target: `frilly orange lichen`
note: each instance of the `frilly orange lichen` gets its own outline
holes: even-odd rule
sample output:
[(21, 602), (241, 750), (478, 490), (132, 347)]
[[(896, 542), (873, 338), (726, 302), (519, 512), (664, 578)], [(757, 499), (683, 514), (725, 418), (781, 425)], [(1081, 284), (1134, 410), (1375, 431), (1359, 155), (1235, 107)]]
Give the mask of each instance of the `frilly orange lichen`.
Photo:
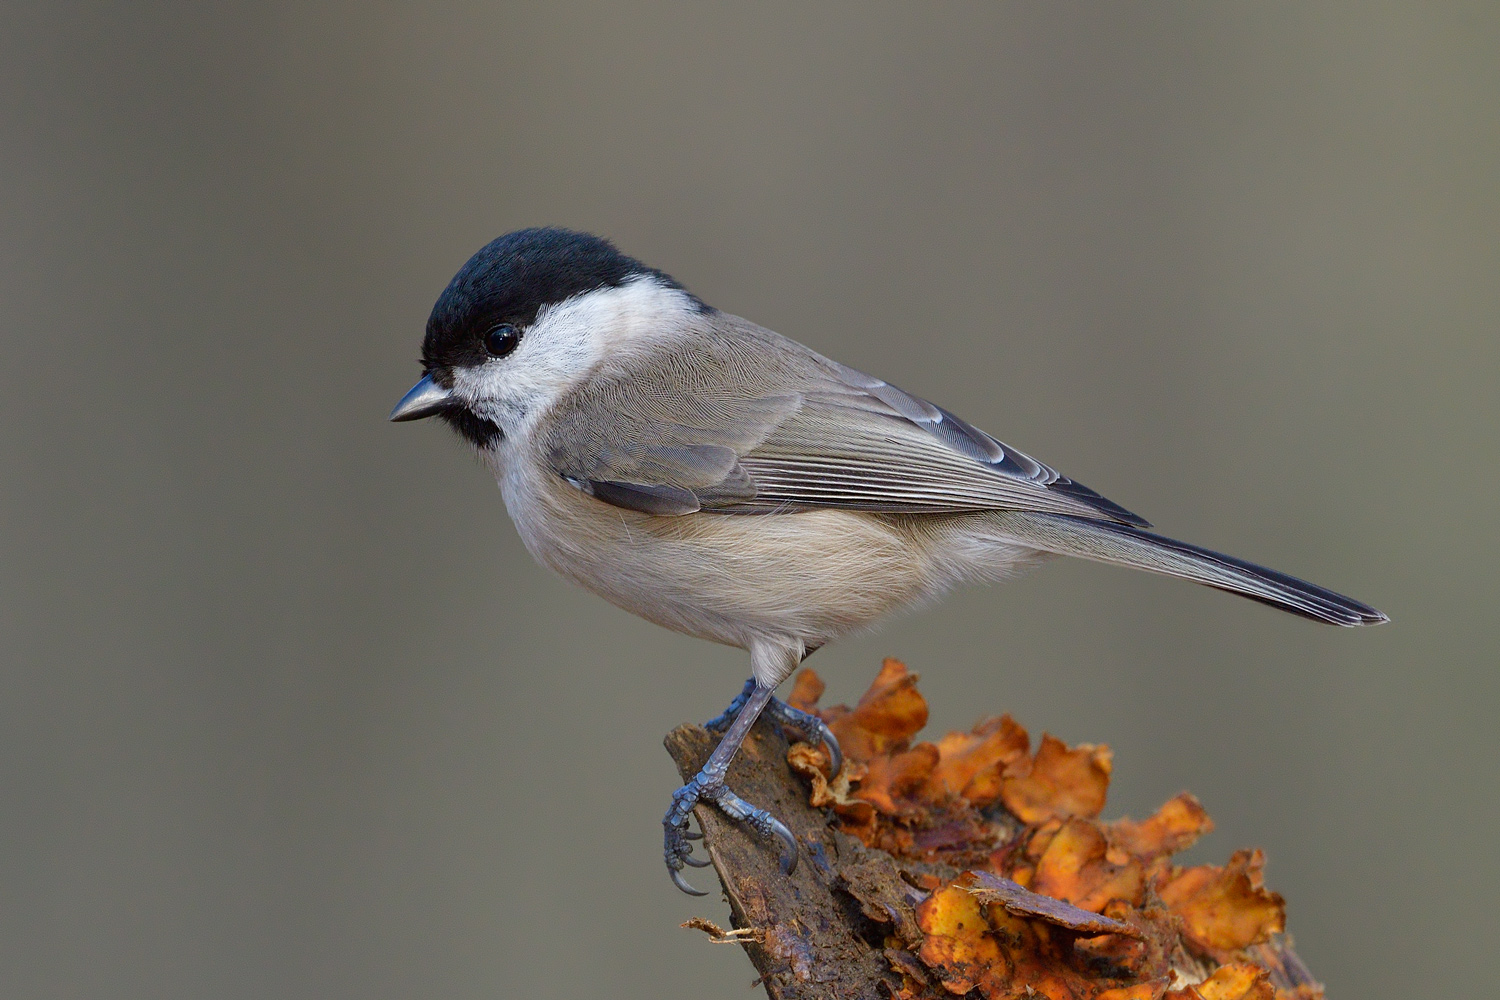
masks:
[(1270, 982), (1268, 972), (1256, 966), (1243, 964), (1233, 964), (1220, 967), (1208, 979), (1180, 990), (1172, 990), (1166, 994), (1166, 1000), (1278, 1000), (1277, 992)]
[[(982, 720), (967, 732), (952, 732), (933, 742), (912, 742), (929, 717), (917, 680), (899, 660), (886, 659), (877, 678), (854, 707), (816, 708), (825, 684), (806, 668), (796, 678), (789, 703), (822, 716), (838, 738), (847, 759), (842, 773), (830, 776), (827, 750), (799, 743), (787, 755), (790, 765), (810, 780), (812, 805), (832, 808), (843, 831), (901, 858), (969, 870), (949, 880), (917, 872), (915, 882), (932, 890), (915, 912), (921, 939), (888, 941), (887, 955), (902, 984), (896, 994), (909, 998), (975, 992), (989, 999), (1040, 995), (1060, 1000), (1308, 1000), (1322, 995), (1315, 987), (1277, 992), (1255, 950), (1284, 927), (1284, 901), (1263, 886), (1261, 851), (1239, 851), (1226, 866), (1173, 867), (1169, 858), (1214, 828), (1198, 799), (1181, 793), (1148, 819), (1100, 822), (1113, 764), (1108, 747), (1083, 744), (1072, 747), (1045, 733), (1033, 754), (1027, 731), (1008, 715)], [(1207, 979), (1199, 970), (1173, 991), (1172, 956), (1189, 953), (1217, 967)]]
[(1008, 714), (979, 723), (968, 733), (951, 732), (935, 743), (940, 759), (931, 776), (926, 797), (931, 801), (941, 801), (946, 795), (961, 795), (972, 804), (982, 806), (994, 802), (1001, 794), (1002, 777), (1008, 768), (1024, 759), (1029, 751), (1029, 736)]
[(1189, 793), (1184, 792), (1164, 804), (1156, 814), (1144, 821), (1137, 822), (1127, 818), (1108, 824), (1108, 836), (1111, 846), (1136, 857), (1151, 858), (1178, 852), (1192, 845), (1201, 836), (1213, 830), (1213, 823), (1197, 799)]
[(958, 886), (949, 886), (933, 892), (917, 909), (917, 922), (924, 936), (917, 954), (924, 963), (935, 971), (947, 990), (961, 995), (979, 987), (986, 997), (1002, 995), (1011, 974), (1009, 965), (976, 897)]
[(1236, 851), (1228, 865), (1221, 867), (1207, 865), (1171, 872), (1157, 888), (1161, 898), (1184, 918), (1184, 939), (1194, 951), (1221, 962), (1231, 961), (1246, 948), (1284, 930), (1285, 904), (1281, 896), (1265, 889), (1263, 881), (1264, 854), (1258, 849)]
[(1120, 864), (1110, 860), (1106, 833), (1095, 823), (1080, 819), (1066, 820), (1047, 840), (1045, 848), (1036, 859), (1029, 886), (1033, 891), (1066, 901), (1091, 912), (1101, 912), (1110, 901), (1118, 899), (1133, 905), (1143, 902), (1146, 872), (1136, 858), (1126, 856)]
[(917, 909), (917, 922), (924, 936), (916, 955), (933, 971), (946, 990), (960, 995), (974, 989), (989, 1000), (997, 1000), (1041, 995), (1053, 1000), (1158, 1000), (1169, 982), (1164, 961), (1158, 961), (1154, 976), (1141, 977), (1125, 966), (1102, 970), (1092, 956), (1071, 946), (1078, 933), (1097, 933), (1098, 927), (1054, 915), (1030, 919), (1015, 916), (999, 901), (984, 903), (974, 889), (979, 873), (968, 873), (932, 893)]
[(1045, 734), (1035, 756), (1022, 759), (1008, 766), (1001, 780), (1000, 797), (1009, 811), (1026, 823), (1039, 823), (1056, 818), (1097, 816), (1104, 806), (1112, 765), (1112, 755), (1108, 748), (1083, 744), (1071, 749), (1054, 737)]
[(886, 659), (879, 674), (852, 710), (841, 706), (820, 713), (838, 739), (845, 755), (865, 763), (876, 757), (905, 749), (913, 735), (925, 726), (928, 716), (926, 701), (916, 690), (917, 674), (908, 672), (904, 664), (894, 659)]

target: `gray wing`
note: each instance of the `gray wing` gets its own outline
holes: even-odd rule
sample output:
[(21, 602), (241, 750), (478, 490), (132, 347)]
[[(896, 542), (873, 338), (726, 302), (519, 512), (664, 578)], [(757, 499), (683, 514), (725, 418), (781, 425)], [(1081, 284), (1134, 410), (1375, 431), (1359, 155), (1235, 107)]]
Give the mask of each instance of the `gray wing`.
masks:
[(1063, 514), (1148, 526), (1144, 520), (940, 408), (884, 382), (817, 355), (800, 344), (721, 313), (711, 330), (605, 368), (558, 405), (543, 443), (545, 459), (570, 483), (610, 503), (655, 514), (718, 513), (777, 513), (826, 508), (893, 513), (927, 513), (1003, 509)]

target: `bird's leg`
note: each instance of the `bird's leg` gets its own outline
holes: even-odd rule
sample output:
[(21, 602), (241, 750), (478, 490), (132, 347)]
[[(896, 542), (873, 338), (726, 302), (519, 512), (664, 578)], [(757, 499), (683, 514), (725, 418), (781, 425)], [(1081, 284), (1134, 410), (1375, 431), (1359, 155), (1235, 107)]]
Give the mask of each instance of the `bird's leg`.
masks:
[[(814, 745), (821, 741), (827, 746), (830, 758), (831, 775), (836, 778), (842, 767), (843, 758), (839, 743), (827, 724), (818, 715), (795, 708), (773, 696), (766, 704), (763, 715), (773, 720), (785, 730), (789, 729), (804, 741)], [(720, 715), (704, 723), (705, 728), (717, 732), (725, 731), (755, 689), (756, 683), (752, 677), (746, 681), (744, 688)]]
[(736, 796), (725, 784), (725, 776), (730, 762), (760, 714), (772, 697), (773, 688), (760, 686), (752, 682), (737, 701), (742, 702), (728, 730), (699, 773), (674, 793), (671, 807), (664, 817), (664, 858), (673, 882), (683, 891), (693, 895), (707, 895), (686, 882), (682, 875), (683, 866), (705, 867), (709, 863), (692, 857), (689, 835), (689, 816), (695, 805), (702, 801), (711, 801), (729, 817), (746, 823), (763, 838), (779, 840), (785, 849), (782, 855), (782, 869), (788, 876), (795, 868), (797, 857), (797, 843), (787, 827), (767, 811), (753, 806)]
[[(756, 683), (753, 677), (746, 681), (742, 690), (719, 715), (709, 720), (703, 724), (705, 728), (713, 732), (722, 733), (727, 730), (756, 688)], [(777, 701), (773, 696), (771, 702)]]

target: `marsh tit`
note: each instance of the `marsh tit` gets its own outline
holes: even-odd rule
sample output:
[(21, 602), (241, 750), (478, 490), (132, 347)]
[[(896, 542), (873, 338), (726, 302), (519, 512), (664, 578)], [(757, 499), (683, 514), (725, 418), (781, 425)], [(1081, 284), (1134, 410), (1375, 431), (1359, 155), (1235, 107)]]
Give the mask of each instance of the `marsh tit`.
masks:
[(758, 716), (767, 712), (804, 736), (826, 742), (837, 771), (838, 745), (821, 721), (775, 700), (772, 692), (812, 650), (901, 609), (932, 600), (959, 583), (1008, 579), (1055, 555), (1075, 556), (1174, 576), (1238, 594), (1316, 621), (1354, 627), (1388, 620), (1375, 608), (1290, 576), (1149, 532), (1145, 520), (941, 408), (698, 299), (669, 275), (631, 259), (602, 238), (550, 227), (505, 234), (474, 254), (441, 294), (428, 321), (422, 353), (423, 376), (389, 415), (395, 422), (438, 416), (470, 442), (493, 471), (521, 540), (538, 562), (622, 608), (676, 631), (748, 650), (753, 677), (713, 727), (725, 733), (702, 771), (676, 792), (664, 820), (665, 860), (674, 883), (691, 893), (681, 869), (708, 864), (693, 855), (687, 816), (698, 802), (709, 802), (783, 846), (783, 868), (791, 872), (797, 845), (781, 821), (734, 795), (724, 784), (728, 764)]

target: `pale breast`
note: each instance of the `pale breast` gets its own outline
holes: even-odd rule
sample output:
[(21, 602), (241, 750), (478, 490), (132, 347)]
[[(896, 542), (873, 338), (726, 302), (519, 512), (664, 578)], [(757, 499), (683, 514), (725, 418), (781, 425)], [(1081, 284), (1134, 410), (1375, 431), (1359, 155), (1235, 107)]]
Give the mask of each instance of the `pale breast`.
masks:
[(675, 631), (747, 648), (755, 637), (793, 637), (813, 646), (832, 640), (927, 595), (936, 582), (925, 554), (910, 533), (888, 519), (850, 511), (823, 510), (789, 514), (733, 515), (701, 513), (675, 517), (652, 516), (606, 504), (529, 461), (511, 462), (500, 478), (505, 501), (525, 545), (540, 563), (623, 608)]

